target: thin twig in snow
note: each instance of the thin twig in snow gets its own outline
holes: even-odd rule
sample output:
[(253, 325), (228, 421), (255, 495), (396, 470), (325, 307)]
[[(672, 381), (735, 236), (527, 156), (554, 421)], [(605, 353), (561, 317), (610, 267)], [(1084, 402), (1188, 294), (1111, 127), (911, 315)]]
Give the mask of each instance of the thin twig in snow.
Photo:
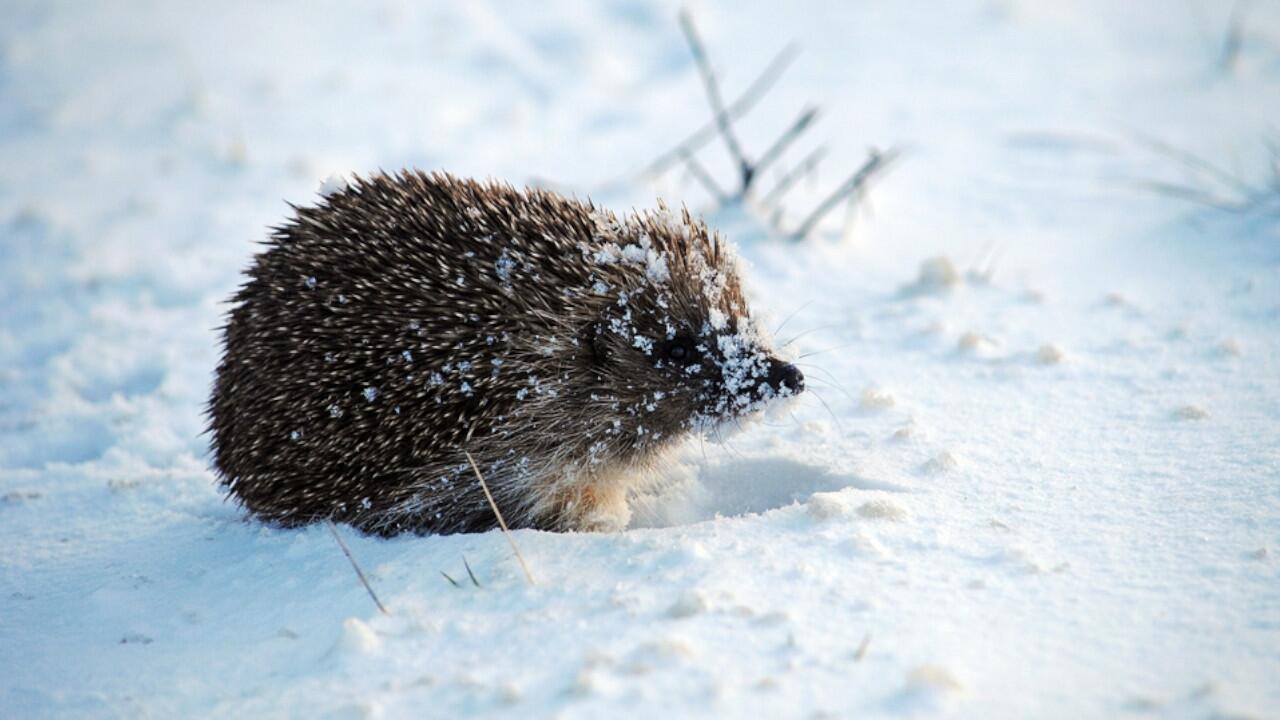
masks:
[(760, 157), (753, 165), (753, 177), (756, 177), (780, 157), (787, 147), (815, 120), (820, 110), (816, 107), (808, 107), (801, 114)]
[(850, 195), (863, 192), (868, 181), (891, 165), (899, 155), (899, 150), (891, 149), (883, 153), (873, 150), (867, 160), (854, 174), (832, 193), (803, 221), (792, 235), (793, 239), (798, 241), (807, 237), (813, 229), (833, 208)]
[(797, 182), (815, 170), (824, 158), (828, 150), (827, 145), (822, 145), (812, 151), (798, 164), (779, 179), (773, 188), (766, 193), (761, 200), (762, 206), (769, 207), (779, 203), (791, 187)]
[[(705, 47), (687, 10), (681, 10), (679, 20), (700, 73), (716, 127), (722, 137), (739, 171), (739, 186), (732, 199), (737, 200), (746, 196), (764, 169), (776, 161), (790, 144), (811, 125), (819, 111), (812, 107), (806, 108), (801, 114), (756, 161), (749, 160), (732, 128), (732, 120), (723, 103), (718, 80), (710, 64)], [(685, 150), (684, 155), (687, 163), (692, 156), (692, 152)], [(725, 199), (722, 192), (721, 203)]]
[(375, 593), (359, 565), (338, 532), (335, 525), (331, 519), (325, 519), (328, 527), (341, 549), (349, 561), (360, 581), (377, 607), (384, 615), (388, 615), (388, 612)]
[[(761, 73), (737, 99), (727, 107), (726, 114), (731, 121), (739, 118), (747, 113), (773, 86), (786, 68), (794, 61), (798, 54), (798, 46), (793, 43), (788, 45), (773, 58)], [(703, 147), (717, 135), (718, 129), (717, 120), (713, 119), (688, 136), (674, 147), (654, 159), (641, 174), (642, 177), (651, 177), (663, 173), (682, 157), (682, 153), (691, 153)]]
[(720, 91), (718, 81), (711, 66), (702, 42), (687, 10), (680, 10), (679, 21), (699, 70), (707, 97), (718, 129), (730, 154), (741, 170), (744, 189), (750, 185), (753, 169), (743, 152), (741, 146), (732, 130), (731, 121), (726, 111)]
[(480, 585), (464, 554), (462, 558), (465, 568), (474, 586), (478, 588)]
[(1137, 187), (1162, 195), (1229, 212), (1241, 212), (1249, 209), (1249, 203), (1220, 197), (1201, 189), (1169, 182), (1141, 180), (1135, 182)]
[(682, 158), (689, 170), (691, 175), (699, 181), (707, 191), (719, 204), (723, 204), (727, 200), (727, 196), (724, 192), (714, 180), (704, 166), (703, 167), (693, 154), (687, 152), (682, 154)]
[(1222, 45), (1218, 66), (1220, 72), (1227, 75), (1233, 73), (1242, 46), (1243, 38), (1244, 11), (1246, 3), (1242, 0), (1237, 0), (1232, 7)]
[(1139, 179), (1130, 182), (1138, 187), (1162, 195), (1233, 213), (1248, 213), (1274, 207), (1280, 203), (1280, 153), (1272, 142), (1266, 142), (1272, 156), (1271, 179), (1258, 183), (1251, 183), (1203, 157), (1161, 141), (1136, 135), (1137, 142), (1183, 165), (1191, 174), (1187, 184), (1157, 180)]
[(1209, 176), (1241, 193), (1248, 193), (1251, 189), (1247, 183), (1239, 177), (1206, 159), (1191, 152), (1156, 139), (1138, 135), (1137, 140), (1153, 150), (1181, 163), (1194, 172)]
[(858, 662), (862, 661), (866, 656), (871, 640), (871, 634), (867, 632), (853, 655), (853, 659)]
[(464, 454), (469, 461), (504, 535), (508, 541), (530, 585), (536, 585), (532, 575), (510, 532), (504, 519), (473, 457), (469, 452), (464, 450)]

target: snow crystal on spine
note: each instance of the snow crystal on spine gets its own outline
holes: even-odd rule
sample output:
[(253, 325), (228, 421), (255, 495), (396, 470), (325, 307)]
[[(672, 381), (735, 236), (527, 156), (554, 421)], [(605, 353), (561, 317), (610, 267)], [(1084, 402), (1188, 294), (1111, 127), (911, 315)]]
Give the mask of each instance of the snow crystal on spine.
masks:
[(511, 276), (516, 267), (516, 262), (505, 249), (495, 263), (495, 272), (501, 283), (505, 284), (510, 282)]
[(321, 196), (327, 198), (347, 190), (349, 186), (347, 179), (339, 174), (331, 174), (322, 183), (318, 191)]
[(616, 219), (596, 211), (592, 216), (597, 225), (599, 246), (594, 249), (584, 248), (584, 252), (596, 265), (612, 265), (621, 263), (643, 267), (647, 279), (654, 285), (668, 284), (670, 280), (670, 272), (666, 252), (655, 249), (651, 237), (646, 233), (640, 231), (637, 242), (620, 245), (612, 240), (618, 237), (621, 228)]

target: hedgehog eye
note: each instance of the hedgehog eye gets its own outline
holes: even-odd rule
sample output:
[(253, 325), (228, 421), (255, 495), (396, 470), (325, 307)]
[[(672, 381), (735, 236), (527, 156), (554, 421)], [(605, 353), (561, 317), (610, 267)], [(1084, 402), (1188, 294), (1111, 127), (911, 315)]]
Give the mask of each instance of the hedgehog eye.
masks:
[(679, 335), (668, 342), (666, 350), (666, 356), (673, 361), (684, 361), (693, 359), (694, 354), (693, 339), (685, 335)]

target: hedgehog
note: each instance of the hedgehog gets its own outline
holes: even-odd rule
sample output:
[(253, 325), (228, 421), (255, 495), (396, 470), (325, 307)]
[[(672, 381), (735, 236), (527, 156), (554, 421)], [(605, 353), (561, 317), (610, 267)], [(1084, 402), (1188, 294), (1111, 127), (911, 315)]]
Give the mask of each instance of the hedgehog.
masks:
[(556, 193), (414, 170), (355, 177), (311, 207), (291, 206), (294, 217), (274, 228), (230, 305), (208, 411), (213, 463), (223, 489), (250, 514), (273, 525), (291, 527), (328, 519), (376, 535), (457, 533), (490, 530), (497, 522), (480, 482), (482, 477), (509, 526), (557, 531), (614, 531), (629, 523), (628, 494), (641, 487), (661, 456), (688, 437), (703, 434), (804, 390), (801, 370), (780, 357), (749, 311), (732, 245), (684, 209), (678, 214), (663, 206), (623, 216)]

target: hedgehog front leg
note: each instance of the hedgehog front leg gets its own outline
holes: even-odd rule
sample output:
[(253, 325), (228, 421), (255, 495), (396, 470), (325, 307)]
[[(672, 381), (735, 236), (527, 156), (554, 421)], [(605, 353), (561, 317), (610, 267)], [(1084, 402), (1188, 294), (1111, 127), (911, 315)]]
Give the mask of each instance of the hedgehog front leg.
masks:
[(620, 532), (625, 529), (631, 519), (631, 513), (627, 503), (625, 487), (620, 483), (613, 483), (602, 487), (588, 487), (586, 493), (589, 498), (583, 512), (579, 517), (579, 528), (586, 532)]
[(602, 478), (594, 477), (586, 482), (565, 492), (561, 497), (558, 512), (560, 529), (584, 532), (618, 532), (626, 528), (631, 514), (626, 499), (626, 485), (617, 478)]

